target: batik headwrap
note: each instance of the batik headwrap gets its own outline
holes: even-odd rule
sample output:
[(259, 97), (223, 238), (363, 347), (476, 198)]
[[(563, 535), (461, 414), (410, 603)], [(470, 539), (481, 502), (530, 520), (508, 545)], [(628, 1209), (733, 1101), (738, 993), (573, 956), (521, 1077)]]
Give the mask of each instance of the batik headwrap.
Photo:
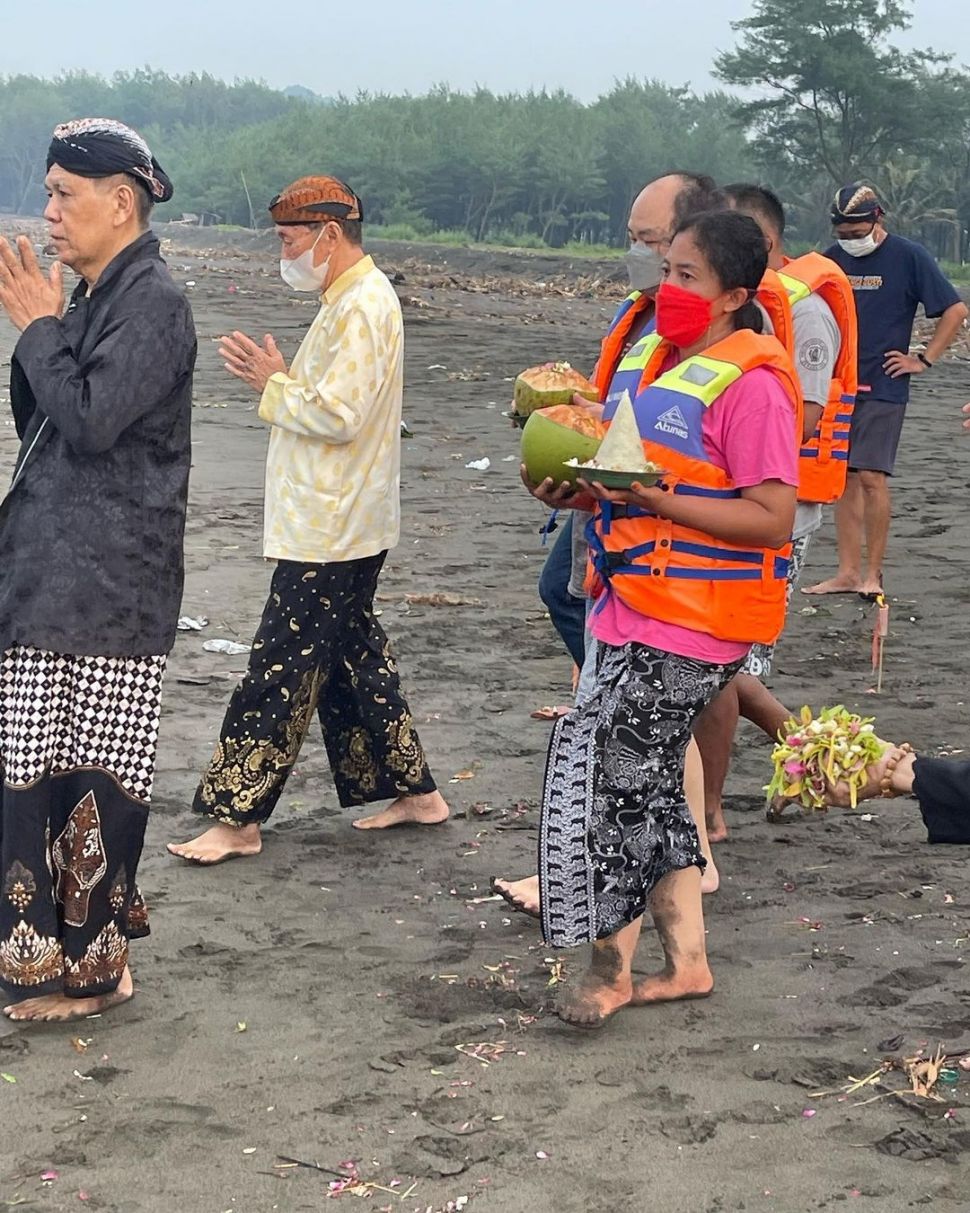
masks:
[(156, 203), (168, 201), (174, 194), (173, 185), (158, 163), (144, 139), (134, 130), (117, 120), (104, 118), (86, 118), (65, 123), (55, 127), (47, 158), (47, 170), (55, 163), (69, 173), (90, 178), (103, 178), (119, 174), (131, 175), (145, 188)]
[(326, 176), (309, 176), (297, 180), (272, 199), (268, 208), (275, 224), (311, 224), (325, 222), (330, 219), (363, 221), (363, 207), (360, 199), (349, 186), (334, 177)]
[(872, 187), (862, 184), (853, 184), (842, 187), (837, 193), (831, 207), (831, 221), (833, 225), (849, 223), (875, 222), (883, 216), (884, 212), (877, 194)]

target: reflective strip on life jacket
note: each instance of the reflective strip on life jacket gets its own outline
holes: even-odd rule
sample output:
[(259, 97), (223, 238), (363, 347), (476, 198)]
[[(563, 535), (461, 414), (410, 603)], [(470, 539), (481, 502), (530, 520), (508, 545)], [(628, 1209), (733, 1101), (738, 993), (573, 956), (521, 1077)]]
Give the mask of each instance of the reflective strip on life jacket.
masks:
[(792, 307), (796, 304), (809, 296), (812, 292), (807, 284), (788, 275), (783, 270), (777, 275), (785, 288), (789, 302)]
[(623, 356), (611, 377), (608, 389), (603, 399), (603, 419), (607, 421), (611, 420), (625, 392), (629, 394), (631, 401), (635, 401), (642, 387), (646, 371), (657, 344), (660, 340), (654, 333), (646, 333)]
[(677, 391), (695, 398), (708, 407), (733, 383), (740, 379), (743, 370), (735, 364), (698, 354), (674, 367), (657, 380), (656, 387), (675, 387)]
[[(657, 379), (655, 362), (657, 354), (665, 347), (658, 365), (665, 361), (669, 348), (655, 332), (644, 335), (628, 352), (619, 364), (604, 403), (604, 420), (610, 420), (614, 414), (624, 391), (628, 392), (636, 409), (636, 402), (642, 388), (652, 383), (660, 390), (667, 389), (688, 395), (708, 406), (729, 386), (741, 376), (742, 372), (736, 365), (717, 360), (701, 354), (679, 364)], [(641, 426), (641, 436), (647, 439), (648, 435)]]

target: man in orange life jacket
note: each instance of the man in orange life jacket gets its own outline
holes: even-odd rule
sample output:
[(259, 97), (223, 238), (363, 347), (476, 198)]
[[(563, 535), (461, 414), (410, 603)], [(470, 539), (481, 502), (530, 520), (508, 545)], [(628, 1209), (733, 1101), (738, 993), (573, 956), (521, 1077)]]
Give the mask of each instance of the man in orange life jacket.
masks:
[[(845, 488), (848, 436), (855, 385), (856, 323), (851, 289), (843, 274), (816, 253), (791, 262), (784, 252), (785, 215), (781, 202), (773, 192), (758, 185), (738, 184), (724, 187), (729, 206), (754, 219), (763, 231), (769, 251), (769, 270), (782, 274), (781, 282), (791, 301), (791, 355), (804, 395), (804, 424), (799, 496), (794, 529), (788, 591), (789, 600), (795, 588), (811, 537), (822, 524), (822, 503), (836, 500)], [(706, 815), (710, 841), (722, 841), (727, 834), (722, 805), (722, 795), (739, 715), (753, 721), (773, 739), (791, 714), (763, 684), (771, 672), (773, 646), (755, 644), (741, 671), (700, 717), (694, 732), (704, 762)], [(829, 435), (830, 448), (820, 457), (817, 429)]]
[[(605, 338), (593, 378), (599, 387), (602, 401), (608, 398), (611, 382), (622, 357), (647, 332), (652, 330), (654, 296), (662, 278), (662, 264), (674, 230), (684, 219), (722, 204), (722, 199), (714, 181), (708, 177), (677, 170), (647, 184), (633, 202), (628, 222), (630, 248), (626, 260), (632, 290), (616, 313)], [(539, 594), (576, 665), (582, 667), (585, 650), (586, 595), (583, 587), (588, 556), (584, 531), (590, 515), (570, 510), (545, 565), (539, 583)], [(589, 404), (577, 397), (576, 404)]]

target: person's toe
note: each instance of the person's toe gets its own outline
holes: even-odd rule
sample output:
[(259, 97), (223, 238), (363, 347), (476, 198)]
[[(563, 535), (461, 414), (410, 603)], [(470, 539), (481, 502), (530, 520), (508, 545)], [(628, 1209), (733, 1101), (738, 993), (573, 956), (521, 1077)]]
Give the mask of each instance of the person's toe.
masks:
[(600, 1027), (606, 1018), (599, 1013), (571, 1008), (565, 1008), (559, 1011), (560, 1018), (565, 1022), (577, 1027), (588, 1028)]

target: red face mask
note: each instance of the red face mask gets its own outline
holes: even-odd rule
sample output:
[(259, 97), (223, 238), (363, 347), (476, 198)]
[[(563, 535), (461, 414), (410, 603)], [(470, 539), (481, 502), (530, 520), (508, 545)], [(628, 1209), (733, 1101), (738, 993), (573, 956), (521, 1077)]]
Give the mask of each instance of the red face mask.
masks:
[(680, 349), (689, 347), (699, 340), (711, 325), (712, 320), (710, 300), (669, 282), (663, 282), (657, 293), (655, 303), (656, 332)]

